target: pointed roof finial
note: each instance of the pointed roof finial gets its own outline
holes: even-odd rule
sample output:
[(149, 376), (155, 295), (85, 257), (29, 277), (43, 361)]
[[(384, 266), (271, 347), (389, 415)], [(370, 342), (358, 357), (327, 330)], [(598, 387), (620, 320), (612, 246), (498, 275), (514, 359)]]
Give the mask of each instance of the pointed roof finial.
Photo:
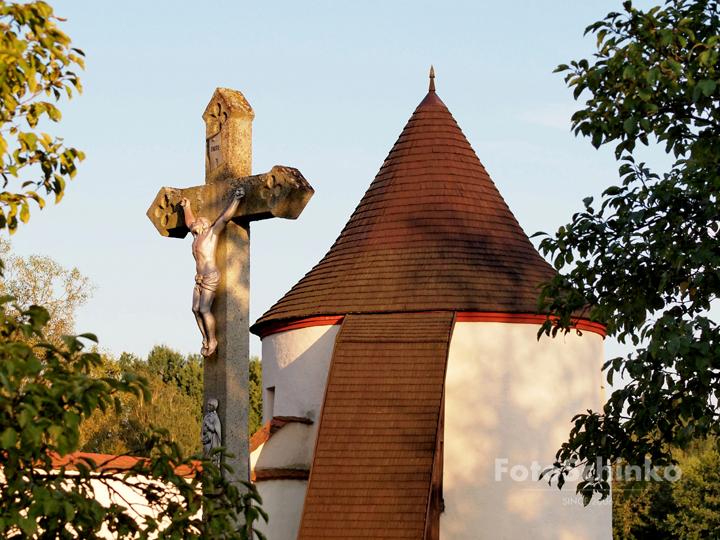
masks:
[(434, 77), (435, 79), (434, 68), (432, 64), (431, 66), (430, 73), (429, 78), (430, 76), (430, 80), (429, 91), (430, 91), (434, 92), (435, 90)]

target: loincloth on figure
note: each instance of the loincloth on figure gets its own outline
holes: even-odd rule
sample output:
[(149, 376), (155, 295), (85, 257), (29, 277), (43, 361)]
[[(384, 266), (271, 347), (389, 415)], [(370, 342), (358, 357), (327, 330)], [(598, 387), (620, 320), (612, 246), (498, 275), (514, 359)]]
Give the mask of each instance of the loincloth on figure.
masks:
[(197, 274), (195, 277), (195, 288), (199, 293), (203, 289), (213, 292), (217, 291), (220, 281), (221, 273), (218, 270), (204, 274)]

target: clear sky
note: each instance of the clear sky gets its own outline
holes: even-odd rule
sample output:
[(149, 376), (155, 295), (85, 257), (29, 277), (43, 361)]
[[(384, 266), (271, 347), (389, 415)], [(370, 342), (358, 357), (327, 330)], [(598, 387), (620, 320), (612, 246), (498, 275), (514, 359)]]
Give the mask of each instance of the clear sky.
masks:
[[(617, 166), (609, 148), (599, 151), (570, 132), (570, 115), (578, 108), (561, 75), (551, 73), (558, 64), (592, 56), (596, 39), (582, 36), (585, 26), (622, 7), (620, 1), (487, 2), (469, 1), (337, 1), (290, 0), (187, 2), (183, 0), (143, 2), (130, 0), (96, 2), (63, 0), (50, 2), (67, 21), (60, 26), (86, 54), (82, 96), (62, 105), (63, 122), (46, 128), (88, 155), (60, 205), (33, 211), (31, 221), (11, 238), (17, 254), (46, 254), (69, 267), (76, 266), (99, 287), (94, 297), (79, 314), (76, 331), (97, 333), (102, 348), (145, 356), (154, 344), (164, 343), (185, 353), (200, 351), (200, 336), (190, 309), (194, 272), (189, 236), (183, 240), (162, 238), (144, 215), (161, 186), (186, 187), (204, 183), (204, 125), (201, 115), (217, 86), (240, 90), (254, 109), (253, 174), (266, 173), (274, 164), (297, 167), (317, 191), (298, 221), (274, 219), (251, 225), (251, 321), (255, 320), (321, 259), (340, 232), (427, 89), (430, 63), (435, 67), (437, 92), (454, 116), (526, 233), (550, 231), (567, 222), (587, 195), (596, 195), (617, 180)], [(251, 354), (260, 354), (260, 339), (251, 337)], [(618, 350), (606, 342), (607, 356)]]

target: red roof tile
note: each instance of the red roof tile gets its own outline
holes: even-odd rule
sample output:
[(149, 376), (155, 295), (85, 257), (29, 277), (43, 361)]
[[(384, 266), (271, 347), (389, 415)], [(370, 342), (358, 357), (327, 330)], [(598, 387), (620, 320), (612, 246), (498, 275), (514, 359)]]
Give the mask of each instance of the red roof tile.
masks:
[(275, 433), (286, 424), (293, 422), (307, 424), (313, 424), (312, 420), (304, 418), (296, 417), (280, 416), (282, 417), (274, 417), (257, 431), (250, 439), (250, 451), (251, 453), (257, 449), (263, 444)]
[(382, 313), (424, 311), (468, 311), (514, 313), (535, 313), (538, 294), (535, 285), (554, 276), (554, 270), (536, 251), (514, 217), (451, 114), (435, 92), (431, 91), (417, 108), (346, 226), (326, 256), (279, 301), (252, 326), (253, 332), (260, 333), (264, 327), (283, 321), (351, 313)]
[(347, 315), (338, 334), (330, 368), (298, 539), (324, 538), (343, 539), (368, 538), (424, 538), (431, 507), (434, 466), (438, 464), (439, 427), (448, 347), (455, 313), (431, 313)]
[[(98, 471), (111, 472), (126, 472), (132, 469), (140, 460), (148, 461), (147, 458), (137, 457), (125, 455), (110, 455), (82, 452), (75, 452), (61, 456), (55, 452), (51, 454), (53, 468), (57, 469), (64, 468), (67, 470), (77, 470), (78, 465), (89, 466), (89, 459), (94, 462)], [(185, 477), (193, 477), (198, 472), (202, 470), (200, 462), (193, 462), (193, 467), (183, 465), (176, 468), (175, 472)]]

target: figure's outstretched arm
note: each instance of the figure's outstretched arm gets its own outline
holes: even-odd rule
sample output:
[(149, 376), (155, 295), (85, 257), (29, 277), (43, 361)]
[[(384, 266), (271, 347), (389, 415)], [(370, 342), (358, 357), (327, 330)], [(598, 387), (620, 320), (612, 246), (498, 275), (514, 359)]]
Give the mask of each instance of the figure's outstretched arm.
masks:
[(228, 207), (225, 211), (216, 221), (213, 225), (213, 229), (219, 230), (223, 229), (232, 218), (235, 213), (236, 212), (240, 202), (245, 193), (244, 188), (240, 187), (235, 191), (234, 196), (232, 201)]
[(183, 209), (184, 213), (185, 223), (188, 229), (192, 229), (192, 225), (195, 221), (195, 218), (192, 212), (190, 202), (188, 198), (183, 198), (180, 203)]

